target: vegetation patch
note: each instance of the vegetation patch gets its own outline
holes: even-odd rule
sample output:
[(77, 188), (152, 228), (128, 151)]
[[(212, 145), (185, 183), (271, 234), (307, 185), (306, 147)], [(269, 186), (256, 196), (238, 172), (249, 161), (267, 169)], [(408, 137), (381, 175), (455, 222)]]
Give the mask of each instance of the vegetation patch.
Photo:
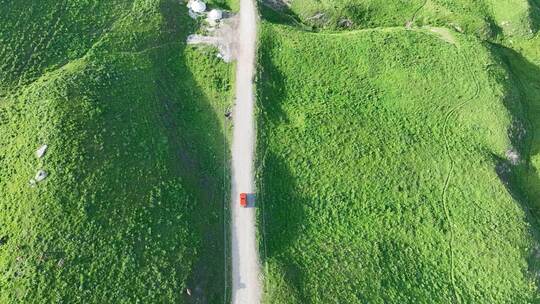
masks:
[[(438, 26), (443, 26), (467, 33), (473, 33), (483, 38), (490, 39), (495, 39), (503, 34), (515, 36), (530, 36), (538, 30), (538, 23), (534, 20), (538, 14), (538, 4), (528, 0), (513, 0), (507, 1), (485, 0), (478, 1), (460, 0), (451, 1), (439, 0), (385, 1), (373, 0), (292, 0), (288, 2), (287, 9), (280, 10), (282, 14), (286, 14), (292, 17), (297, 21), (317, 31), (322, 30), (346, 30), (366, 28), (397, 26), (421, 26), (425, 25)], [(263, 1), (268, 7), (275, 8), (272, 3), (276, 1)]]

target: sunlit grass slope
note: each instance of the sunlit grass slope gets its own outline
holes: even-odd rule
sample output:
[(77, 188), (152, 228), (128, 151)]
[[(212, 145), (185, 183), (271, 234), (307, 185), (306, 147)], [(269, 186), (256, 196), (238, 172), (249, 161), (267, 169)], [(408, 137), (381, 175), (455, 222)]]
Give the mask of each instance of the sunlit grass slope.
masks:
[[(231, 67), (219, 61), (213, 52), (185, 47), (185, 38), (196, 26), (187, 15), (187, 9), (177, 1), (0, 1), (0, 303), (182, 303), (189, 300), (185, 288), (192, 288), (192, 299), (217, 303), (223, 302), (225, 278), (224, 266), (223, 207), (225, 189), (223, 111), (231, 99)], [(49, 174), (47, 179), (33, 187), (28, 183), (40, 168)], [(37, 159), (34, 153), (42, 143), (50, 147), (42, 159)]]
[(260, 72), (257, 79), (259, 108), (259, 189), (260, 193), (261, 249), (266, 269), (265, 303), (528, 303), (538, 300), (534, 280), (534, 242), (524, 202), (511, 194), (513, 190), (506, 153), (513, 146), (508, 132), (513, 122), (513, 105), (520, 101), (509, 85), (507, 72), (478, 39), (455, 34), (455, 46), (426, 30), (387, 29), (358, 31), (341, 34), (314, 34), (263, 22), (259, 52)]

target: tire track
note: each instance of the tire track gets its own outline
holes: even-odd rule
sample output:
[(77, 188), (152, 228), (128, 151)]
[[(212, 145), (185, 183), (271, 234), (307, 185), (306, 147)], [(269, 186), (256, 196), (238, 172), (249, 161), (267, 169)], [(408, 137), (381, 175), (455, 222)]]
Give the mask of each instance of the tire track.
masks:
[(413, 15), (410, 20), (410, 21), (413, 25), (419, 13), (427, 4), (428, 0), (424, 0), (423, 4), (413, 13)]
[[(449, 110), (445, 116), (445, 119), (443, 123), (443, 133), (445, 152), (450, 160), (450, 165), (448, 173), (445, 179), (444, 186), (442, 191), (441, 200), (446, 220), (449, 226), (450, 239), (449, 240), (449, 245), (450, 273), (454, 299), (454, 303), (461, 303), (461, 300), (457, 292), (457, 288), (455, 282), (455, 269), (453, 243), (454, 245), (454, 225), (452, 221), (452, 217), (449, 209), (447, 200), (449, 187), (454, 173), (455, 161), (450, 150), (450, 144), (448, 132), (449, 130), (449, 122), (453, 115), (457, 113), (459, 110), (479, 96), (480, 86), (476, 77), (468, 64), (466, 68), (472, 77), (474, 85), (474, 90), (472, 96)], [(462, 62), (467, 62), (466, 56), (457, 48), (458, 53), (462, 58)]]

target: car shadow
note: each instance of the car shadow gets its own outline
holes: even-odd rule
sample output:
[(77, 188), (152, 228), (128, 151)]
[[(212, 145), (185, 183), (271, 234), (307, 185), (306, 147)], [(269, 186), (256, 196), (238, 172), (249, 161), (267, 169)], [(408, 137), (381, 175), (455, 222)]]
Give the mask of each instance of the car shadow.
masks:
[(246, 193), (247, 199), (247, 204), (246, 208), (256, 208), (256, 197), (257, 197), (256, 193)]

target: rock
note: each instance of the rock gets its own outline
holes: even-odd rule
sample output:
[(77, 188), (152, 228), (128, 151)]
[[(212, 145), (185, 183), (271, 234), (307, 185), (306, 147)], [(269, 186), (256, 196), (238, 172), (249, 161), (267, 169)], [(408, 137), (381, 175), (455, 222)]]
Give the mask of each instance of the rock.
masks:
[(271, 7), (272, 9), (283, 12), (283, 11), (289, 7), (290, 7), (292, 0), (264, 0), (265, 5), (267, 5)]
[(45, 144), (38, 148), (35, 154), (37, 158), (42, 158), (45, 154), (48, 148), (48, 145)]
[(47, 178), (48, 174), (43, 170), (39, 170), (36, 175), (34, 179), (36, 182), (40, 182)]
[(520, 162), (520, 157), (519, 152), (513, 149), (510, 149), (506, 151), (506, 156), (509, 162), (513, 165), (518, 165)]
[(457, 31), (461, 33), (463, 33), (464, 32), (461, 26), (458, 25), (453, 23), (450, 23), (451, 26)]
[(353, 22), (352, 20), (345, 18), (343, 19), (341, 19), (338, 23), (339, 26), (343, 28), (348, 28), (352, 27), (354, 23)]

